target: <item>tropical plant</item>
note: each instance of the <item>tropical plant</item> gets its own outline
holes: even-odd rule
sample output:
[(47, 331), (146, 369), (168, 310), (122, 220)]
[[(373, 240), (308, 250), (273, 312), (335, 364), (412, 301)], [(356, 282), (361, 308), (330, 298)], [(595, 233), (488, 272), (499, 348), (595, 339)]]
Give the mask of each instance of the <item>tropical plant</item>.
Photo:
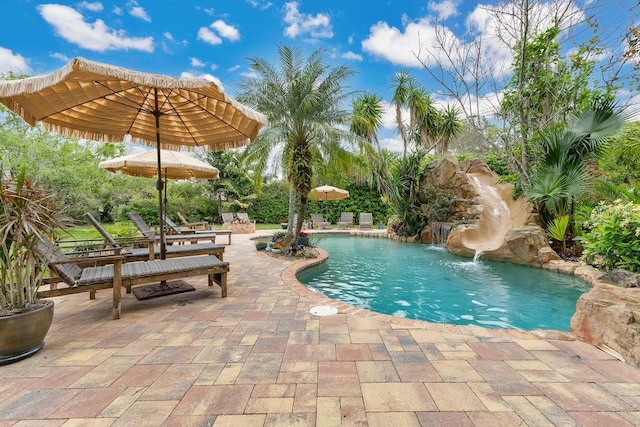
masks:
[(36, 293), (40, 282), (47, 269), (47, 265), (37, 247), (39, 239), (57, 239), (57, 231), (64, 225), (58, 217), (56, 205), (49, 193), (37, 187), (34, 181), (25, 177), (26, 171), (24, 166), (17, 174), (0, 168), (0, 317), (25, 312), (37, 307)]
[(547, 234), (553, 239), (557, 241), (561, 242), (562, 250), (562, 254), (566, 254), (566, 234), (569, 223), (569, 215), (562, 215), (553, 219), (547, 226)]
[[(309, 193), (313, 182), (313, 167), (318, 155), (326, 147), (339, 147), (339, 142), (349, 135), (339, 127), (347, 122), (348, 114), (342, 107), (348, 95), (343, 82), (353, 74), (352, 70), (345, 66), (332, 68), (325, 62), (324, 51), (318, 50), (305, 59), (301, 50), (282, 46), (278, 50), (279, 58), (279, 65), (274, 65), (261, 58), (250, 58), (250, 67), (256, 76), (248, 77), (241, 83), (241, 91), (238, 99), (264, 113), (268, 118), (268, 125), (258, 138), (269, 138), (268, 144), (284, 143), (286, 174), (288, 180), (300, 199), (298, 220), (294, 229), (289, 228), (287, 238), (292, 251), (296, 250), (296, 239), (302, 227)], [(293, 223), (293, 206), (290, 202), (289, 223)]]
[(588, 192), (592, 185), (592, 175), (588, 166), (589, 161), (601, 154), (608, 141), (619, 129), (623, 119), (610, 101), (595, 101), (591, 109), (575, 117), (567, 130), (555, 128), (542, 134), (542, 154), (538, 165), (525, 192), (529, 198), (538, 208), (544, 223), (549, 223), (554, 217), (566, 214), (570, 215), (570, 224), (573, 224), (573, 216), (578, 198)]
[(582, 224), (586, 231), (580, 239), (584, 248), (582, 258), (587, 263), (607, 269), (622, 268), (634, 272), (640, 272), (640, 205), (620, 200), (616, 200), (612, 205), (602, 203), (593, 209), (590, 219)]

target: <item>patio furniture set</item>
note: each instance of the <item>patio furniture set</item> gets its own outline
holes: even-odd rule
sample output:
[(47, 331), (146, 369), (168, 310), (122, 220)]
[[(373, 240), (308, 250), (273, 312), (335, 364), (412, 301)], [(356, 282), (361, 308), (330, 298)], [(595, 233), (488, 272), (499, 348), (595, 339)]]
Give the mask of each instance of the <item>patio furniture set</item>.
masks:
[(173, 224), (179, 230), (179, 234), (167, 234), (165, 237), (167, 244), (165, 259), (156, 259), (160, 254), (158, 246), (159, 238), (138, 214), (130, 212), (129, 217), (143, 235), (145, 239), (133, 241), (133, 247), (125, 247), (108, 233), (92, 215), (87, 213), (87, 218), (105, 240), (100, 248), (85, 251), (81, 254), (68, 255), (58, 246), (48, 241), (40, 240), (38, 247), (40, 252), (47, 260), (51, 275), (37, 293), (39, 297), (50, 297), (83, 292), (89, 292), (90, 299), (94, 299), (97, 290), (113, 288), (113, 318), (118, 319), (121, 315), (121, 290), (123, 286), (129, 294), (134, 286), (197, 276), (207, 275), (209, 287), (215, 283), (221, 287), (221, 297), (227, 297), (227, 274), (229, 270), (229, 263), (223, 261), (224, 246), (215, 243), (216, 234), (228, 236), (231, 245), (231, 232), (227, 231), (186, 232)]

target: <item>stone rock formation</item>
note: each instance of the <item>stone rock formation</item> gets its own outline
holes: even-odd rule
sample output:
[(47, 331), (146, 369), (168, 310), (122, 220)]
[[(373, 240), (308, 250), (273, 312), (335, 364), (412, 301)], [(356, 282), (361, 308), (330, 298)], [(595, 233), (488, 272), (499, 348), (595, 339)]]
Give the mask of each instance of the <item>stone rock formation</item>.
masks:
[[(469, 160), (459, 163), (454, 159), (449, 158), (431, 162), (421, 179), (418, 197), (423, 212), (427, 215), (428, 206), (427, 187), (436, 187), (451, 200), (450, 216), (447, 222), (461, 224), (452, 228), (446, 241), (447, 251), (472, 258), (478, 252), (482, 252), (482, 257), (486, 259), (538, 266), (560, 257), (550, 248), (545, 231), (532, 221), (531, 208), (523, 197), (513, 201), (512, 194), (512, 185), (497, 184), (497, 175), (493, 173), (485, 163), (479, 160)], [(438, 234), (434, 228), (437, 224), (431, 224), (421, 234), (421, 242), (435, 243), (434, 238)]]
[(603, 348), (610, 348), (618, 354), (629, 364), (636, 367), (640, 367), (640, 288), (626, 288), (613, 285), (600, 284), (595, 286), (588, 292), (582, 295), (578, 300), (575, 314), (571, 320), (571, 331), (585, 341)]

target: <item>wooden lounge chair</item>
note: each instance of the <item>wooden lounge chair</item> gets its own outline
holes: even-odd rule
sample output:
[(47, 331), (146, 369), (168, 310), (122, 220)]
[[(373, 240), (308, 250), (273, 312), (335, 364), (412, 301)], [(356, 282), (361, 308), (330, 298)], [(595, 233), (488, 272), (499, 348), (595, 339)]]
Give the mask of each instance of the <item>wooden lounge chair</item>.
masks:
[(106, 257), (109, 263), (105, 265), (92, 267), (81, 267), (77, 260), (70, 259), (55, 245), (48, 241), (41, 240), (38, 244), (38, 250), (46, 258), (53, 275), (57, 274), (61, 282), (66, 283), (66, 287), (51, 286), (47, 289), (38, 289), (38, 296), (43, 298), (83, 292), (89, 292), (93, 300), (96, 290), (113, 288), (113, 315), (115, 320), (121, 317), (121, 293), (122, 287), (129, 289), (134, 286), (147, 283), (207, 275), (209, 287), (215, 282), (221, 287), (221, 297), (227, 297), (227, 274), (229, 270), (229, 263), (221, 261), (216, 256), (197, 256), (158, 260), (123, 263), (123, 257), (118, 254), (121, 249), (115, 248), (113, 256)]
[(176, 236), (174, 235), (190, 236), (196, 239), (191, 242), (195, 243), (199, 240), (204, 239), (208, 240), (211, 239), (214, 243), (216, 235), (227, 235), (229, 239), (228, 243), (231, 244), (231, 231), (219, 230), (220, 231), (208, 230), (204, 231), (198, 230), (186, 230), (181, 228), (174, 222), (170, 218), (165, 218), (165, 224), (167, 227), (168, 232), (168, 236)]
[[(177, 245), (167, 246), (166, 251), (166, 258), (200, 255), (214, 255), (223, 261), (224, 246), (212, 243), (197, 243), (188, 245)], [(121, 254), (124, 256), (125, 262), (153, 260), (156, 257), (160, 257), (160, 249), (155, 240), (144, 240), (147, 244), (148, 248), (122, 248)], [(85, 213), (86, 216), (94, 227), (103, 237), (106, 245), (113, 249), (116, 248), (121, 248), (121, 246), (102, 226), (93, 216), (91, 213)]]
[(353, 212), (342, 212), (341, 215), (340, 219), (337, 223), (337, 228), (341, 229), (354, 227), (353, 226)]
[(323, 216), (323, 214), (311, 214), (312, 222), (314, 230), (315, 229), (330, 229), (331, 227), (331, 223), (325, 220)]
[(223, 224), (224, 225), (226, 225), (230, 227), (234, 220), (234, 214), (229, 212), (224, 212), (226, 213), (221, 213)]
[(182, 212), (177, 212), (177, 216), (182, 222), (185, 227), (187, 227), (192, 230), (209, 230), (209, 224), (207, 221), (193, 222), (188, 222), (185, 217), (180, 213)]
[[(209, 240), (214, 244), (217, 235), (228, 235), (228, 244), (231, 244), (231, 232), (219, 230), (220, 231), (212, 231), (200, 233), (188, 233), (190, 234), (183, 233), (171, 235), (165, 235), (166, 243), (181, 243), (190, 242), (195, 243), (200, 240)], [(127, 214), (131, 220), (136, 226), (145, 238), (152, 241), (157, 242), (160, 237), (155, 234), (142, 218), (140, 215), (134, 212), (131, 212)]]
[(372, 213), (360, 213), (359, 216), (359, 228), (362, 229), (372, 229), (373, 227), (373, 218)]
[(242, 223), (251, 223), (255, 224), (255, 220), (250, 219), (247, 212), (237, 212), (236, 214), (236, 218)]

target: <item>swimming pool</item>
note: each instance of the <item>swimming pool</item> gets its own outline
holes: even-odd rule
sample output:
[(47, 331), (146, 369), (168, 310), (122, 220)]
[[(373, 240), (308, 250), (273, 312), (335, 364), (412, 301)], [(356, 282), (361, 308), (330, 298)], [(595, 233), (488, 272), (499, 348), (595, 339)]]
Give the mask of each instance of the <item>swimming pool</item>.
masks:
[(297, 277), (299, 281), (318, 293), (354, 306), (400, 317), (443, 323), (521, 330), (544, 329), (568, 331), (578, 297), (590, 288), (586, 283), (572, 276), (524, 266), (480, 260), (476, 261), (450, 254), (441, 246), (399, 243), (393, 240), (342, 236), (323, 237), (318, 246), (330, 252), (326, 262), (300, 272)]

